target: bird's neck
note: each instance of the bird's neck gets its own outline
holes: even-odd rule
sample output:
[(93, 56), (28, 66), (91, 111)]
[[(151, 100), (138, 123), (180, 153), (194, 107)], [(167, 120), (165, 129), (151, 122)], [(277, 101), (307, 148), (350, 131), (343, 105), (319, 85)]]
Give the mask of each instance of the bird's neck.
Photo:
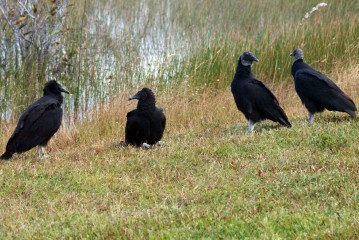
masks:
[(140, 100), (137, 105), (137, 109), (145, 112), (152, 112), (154, 111), (156, 107), (155, 104), (155, 100), (148, 101), (144, 102)]
[(60, 94), (56, 94), (49, 92), (44, 92), (44, 96), (50, 97), (54, 99), (56, 99), (61, 105), (63, 102), (63, 96), (62, 96), (60, 92)]
[(291, 72), (293, 76), (294, 76), (299, 67), (304, 64), (303, 59), (296, 59), (295, 61), (294, 59), (294, 63), (293, 61)]
[(293, 62), (293, 64), (303, 62), (303, 59), (301, 58), (297, 59), (296, 58)]
[(238, 66), (236, 72), (235, 77), (237, 77), (241, 76), (242, 78), (245, 77), (251, 77), (252, 75), (251, 69), (251, 65), (246, 66), (242, 65), (244, 64), (238, 63)]

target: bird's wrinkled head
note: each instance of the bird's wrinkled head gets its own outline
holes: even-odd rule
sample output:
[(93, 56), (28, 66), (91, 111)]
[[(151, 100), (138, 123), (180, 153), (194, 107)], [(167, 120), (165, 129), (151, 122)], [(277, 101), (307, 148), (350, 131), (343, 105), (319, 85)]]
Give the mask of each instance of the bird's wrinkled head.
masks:
[(151, 100), (149, 99), (154, 100), (155, 98), (154, 94), (152, 90), (148, 88), (144, 88), (138, 92), (134, 95), (130, 97), (129, 97), (128, 101), (129, 100), (137, 99), (141, 101)]
[(242, 64), (242, 65), (246, 66), (250, 66), (253, 62), (254, 61), (258, 62), (259, 61), (254, 54), (248, 51), (246, 51), (240, 56), (240, 60)]
[(304, 51), (300, 48), (298, 48), (294, 50), (290, 55), (291, 57), (292, 55), (295, 59), (296, 60), (305, 58), (304, 57)]
[(47, 82), (46, 83), (43, 90), (44, 94), (50, 93), (55, 94), (61, 94), (61, 92), (63, 92), (69, 94), (69, 92), (65, 89), (55, 80), (51, 80)]

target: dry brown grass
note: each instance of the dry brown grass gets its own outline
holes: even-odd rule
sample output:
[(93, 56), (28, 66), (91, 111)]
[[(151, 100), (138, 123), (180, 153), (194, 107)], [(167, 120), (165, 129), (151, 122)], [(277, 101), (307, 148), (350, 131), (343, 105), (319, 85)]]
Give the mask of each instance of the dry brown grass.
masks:
[[(170, 92), (155, 90), (159, 105), (165, 109), (169, 120), (164, 139), (168, 146), (148, 151), (132, 147), (121, 147), (118, 143), (124, 139), (124, 129), (127, 112), (136, 107), (136, 102), (128, 102), (127, 98), (138, 89), (126, 90), (89, 117), (87, 121), (75, 124), (75, 130), (62, 128), (57, 135), (57, 140), (52, 140), (47, 148), (51, 158), (37, 161), (35, 150), (15, 156), (11, 162), (1, 162), (0, 179), (3, 183), (3, 189), (0, 193), (1, 220), (0, 232), (9, 238), (16, 236), (31, 236), (37, 238), (65, 236), (71, 238), (85, 238), (89, 236), (136, 238), (164, 238), (166, 233), (172, 238), (183, 238), (183, 233), (195, 239), (194, 230), (198, 235), (219, 236), (242, 233), (246, 236), (256, 236), (261, 239), (268, 235), (289, 237), (294, 236), (319, 236), (323, 238), (330, 236), (353, 238), (359, 234), (354, 222), (357, 211), (356, 188), (358, 182), (357, 165), (358, 147), (356, 143), (358, 120), (354, 121), (340, 113), (324, 113), (312, 127), (306, 127), (306, 112), (291, 84), (279, 86), (271, 86), (293, 123), (293, 128), (275, 128), (276, 124), (265, 122), (259, 125), (255, 134), (246, 134), (247, 122), (235, 106), (230, 90), (197, 92), (185, 87)], [(338, 75), (336, 82), (358, 103), (358, 85), (352, 84), (358, 76), (358, 65)], [(12, 131), (13, 124), (5, 129), (8, 137)], [(2, 147), (4, 147), (7, 139), (3, 139)], [(333, 119), (325, 115), (339, 117)]]
[[(206, 131), (207, 126), (221, 128), (238, 124), (246, 125), (247, 123), (243, 115), (237, 110), (229, 87), (223, 90), (217, 90), (205, 89), (200, 92), (185, 86), (180, 86), (175, 89), (170, 91), (155, 91), (157, 98), (157, 105), (163, 108), (167, 117), (167, 125), (164, 138), (166, 139), (193, 131)], [(51, 140), (47, 148), (47, 151), (56, 153), (58, 151), (72, 152), (75, 156), (90, 151), (93, 155), (110, 149), (124, 139), (124, 129), (126, 121), (126, 113), (136, 107), (137, 101), (127, 101), (128, 97), (137, 91), (137, 89), (129, 89), (124, 92), (120, 93), (107, 104), (100, 108), (96, 111), (89, 113), (91, 120), (86, 120), (80, 123), (75, 123), (73, 129), (62, 127), (58, 133), (55, 140)], [(294, 79), (289, 79), (290, 83), (275, 85), (267, 84), (274, 93), (290, 119), (302, 118), (304, 122), (307, 116), (307, 112), (296, 93), (292, 83)], [(355, 103), (359, 104), (359, 65), (355, 65), (349, 69), (344, 71), (340, 68), (333, 72), (327, 75), (335, 81), (348, 95), (352, 97)], [(14, 122), (8, 125), (2, 125), (1, 130), (4, 136), (1, 140), (1, 149), (5, 149), (6, 142), (15, 127), (16, 123)], [(157, 89), (153, 85), (152, 89)]]

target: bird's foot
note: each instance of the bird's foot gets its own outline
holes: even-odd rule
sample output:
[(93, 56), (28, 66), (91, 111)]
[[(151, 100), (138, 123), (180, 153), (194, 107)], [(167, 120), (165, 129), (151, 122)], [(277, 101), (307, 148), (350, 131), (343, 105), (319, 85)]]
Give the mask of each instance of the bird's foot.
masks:
[(255, 125), (256, 124), (251, 121), (249, 121), (248, 131), (249, 133), (253, 133), (254, 127)]
[(37, 155), (38, 160), (45, 159), (49, 157), (49, 156), (46, 152), (43, 146), (38, 146), (38, 157)]
[(156, 146), (165, 147), (166, 146), (165, 142), (161, 141), (158, 141), (156, 144)]
[(38, 160), (42, 160), (46, 159), (50, 157), (51, 156), (45, 153), (44, 153), (37, 157)]
[(313, 124), (314, 120), (314, 114), (313, 113), (309, 113), (308, 116), (308, 125), (309, 125)]
[(152, 146), (146, 143), (143, 143), (142, 145), (142, 149), (143, 148), (146, 150), (150, 149), (151, 147)]

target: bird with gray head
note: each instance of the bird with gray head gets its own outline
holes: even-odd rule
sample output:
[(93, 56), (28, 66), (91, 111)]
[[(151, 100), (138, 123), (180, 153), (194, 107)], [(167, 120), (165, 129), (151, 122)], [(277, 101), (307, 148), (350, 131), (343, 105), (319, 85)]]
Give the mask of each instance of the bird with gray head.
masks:
[(166, 118), (161, 108), (156, 107), (156, 103), (155, 96), (151, 89), (147, 88), (143, 88), (142, 90), (138, 92), (134, 95), (129, 98), (129, 100), (137, 99), (138, 101), (136, 109), (131, 111), (127, 113), (127, 119), (125, 131), (125, 140), (126, 144), (127, 144), (139, 147), (141, 146), (146, 149), (151, 148), (154, 144), (159, 145), (164, 145), (164, 143), (160, 141), (163, 135), (165, 129), (166, 123)]
[(304, 62), (304, 52), (301, 48), (297, 48), (289, 55), (295, 58), (292, 67), (291, 72), (293, 76), (295, 84), (295, 89), (301, 100), (309, 112), (308, 117), (309, 124), (313, 122), (315, 113), (322, 112), (326, 109), (330, 111), (334, 111), (345, 112), (354, 118), (356, 114), (357, 109), (352, 99), (346, 94), (330, 79)]
[(237, 107), (245, 116), (249, 123), (248, 131), (252, 132), (256, 123), (266, 119), (271, 120), (287, 127), (292, 127), (283, 109), (281, 108), (277, 99), (268, 87), (254, 77), (251, 71), (251, 66), (254, 61), (258, 62), (258, 60), (253, 53), (246, 51), (240, 56), (234, 78), (231, 85), (231, 90)]
[(0, 160), (7, 160), (11, 158), (14, 153), (20, 153), (25, 152), (38, 145), (38, 158), (40, 159), (44, 153), (43, 147), (46, 146), (51, 137), (58, 131), (62, 121), (63, 111), (61, 107), (63, 100), (62, 92), (66, 93), (70, 93), (61, 86), (56, 80), (50, 80), (45, 85), (43, 92), (43, 97), (34, 102), (27, 107), (22, 114), (12, 135), (8, 141), (5, 153), (0, 156)]

